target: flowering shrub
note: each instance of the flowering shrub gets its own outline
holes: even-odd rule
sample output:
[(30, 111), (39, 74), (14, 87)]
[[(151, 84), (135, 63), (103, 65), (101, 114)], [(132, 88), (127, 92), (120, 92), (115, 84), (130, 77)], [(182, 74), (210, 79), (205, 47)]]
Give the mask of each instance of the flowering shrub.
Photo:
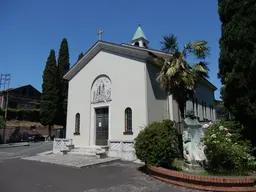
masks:
[(229, 128), (224, 126), (220, 123), (216, 123), (218, 124), (211, 126), (213, 127), (208, 128), (207, 132), (204, 138), (204, 143), (206, 147), (205, 150), (205, 154), (208, 160), (208, 168), (210, 171), (217, 172), (235, 171), (236, 172), (245, 172), (251, 169), (255, 169), (256, 165), (255, 158), (250, 155), (251, 147), (249, 142), (242, 142), (237, 139), (240, 138), (238, 133), (233, 131)]

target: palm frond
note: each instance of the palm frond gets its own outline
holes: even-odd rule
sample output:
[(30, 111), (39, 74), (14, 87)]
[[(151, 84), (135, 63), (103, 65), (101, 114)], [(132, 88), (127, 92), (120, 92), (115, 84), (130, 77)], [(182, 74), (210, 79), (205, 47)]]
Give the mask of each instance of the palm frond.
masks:
[(190, 90), (194, 89), (194, 88), (196, 84), (196, 75), (193, 73), (191, 73), (191, 70), (187, 69), (189, 70), (183, 70), (181, 76), (181, 78), (185, 87), (185, 88)]
[(184, 45), (184, 47), (182, 51), (183, 57), (186, 58), (186, 57), (192, 50), (192, 44), (190, 41), (189, 43)]
[(166, 74), (169, 78), (175, 75), (177, 71), (177, 68), (174, 66), (170, 66), (167, 71)]
[(187, 69), (186, 62), (185, 64), (184, 60), (180, 60), (179, 63), (182, 69), (186, 70)]
[(193, 67), (196, 71), (203, 72), (208, 72), (208, 68), (206, 64), (207, 63), (200, 62), (198, 63), (193, 65)]
[(167, 90), (168, 90), (169, 86), (169, 80), (167, 76), (164, 74), (166, 73), (160, 72), (157, 77), (156, 80), (159, 84), (162, 89)]
[(153, 58), (153, 60), (154, 64), (160, 67), (163, 67), (164, 63), (164, 60), (161, 58)]
[(209, 49), (210, 49), (207, 45), (208, 42), (206, 41), (195, 41), (191, 43), (192, 47), (192, 50), (191, 50), (195, 55), (198, 59), (205, 59), (209, 54)]
[(163, 40), (160, 42), (162, 45), (162, 46), (161, 50), (168, 53), (174, 53), (178, 51), (178, 47), (177, 38), (175, 35), (172, 34), (170, 35), (163, 36)]
[(194, 73), (195, 73), (203, 77), (208, 78), (208, 75), (209, 69), (206, 62), (202, 62), (202, 61), (198, 63), (193, 65), (193, 69)]
[(199, 63), (195, 64), (194, 63), (194, 68), (198, 70), (198, 71), (207, 72), (209, 71), (208, 64), (206, 62), (200, 61)]

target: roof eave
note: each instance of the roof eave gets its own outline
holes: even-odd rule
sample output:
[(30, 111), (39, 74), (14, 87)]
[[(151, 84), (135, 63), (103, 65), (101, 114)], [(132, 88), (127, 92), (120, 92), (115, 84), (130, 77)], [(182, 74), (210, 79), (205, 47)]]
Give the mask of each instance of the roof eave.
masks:
[[(203, 77), (202, 76), (202, 80), (214, 91), (218, 90), (217, 89), (217, 87), (212, 84), (209, 80)], [(159, 58), (155, 53), (151, 52), (148, 53), (151, 55), (151, 56)], [(157, 65), (154, 63), (153, 62), (154, 65), (160, 68), (161, 68), (161, 67)]]
[[(102, 41), (97, 41), (77, 63), (73, 66), (72, 65), (71, 69), (62, 77), (67, 80), (71, 80), (85, 65), (89, 62), (91, 58), (97, 54), (100, 50), (104, 50), (108, 51), (121, 49), (123, 50), (119, 52), (125, 51), (125, 50), (130, 52), (125, 54), (128, 55), (142, 59), (146, 59), (146, 58), (148, 55), (148, 51), (146, 50), (142, 50), (130, 47), (125, 46), (118, 44), (111, 43)], [(130, 51), (132, 48), (133, 52)]]

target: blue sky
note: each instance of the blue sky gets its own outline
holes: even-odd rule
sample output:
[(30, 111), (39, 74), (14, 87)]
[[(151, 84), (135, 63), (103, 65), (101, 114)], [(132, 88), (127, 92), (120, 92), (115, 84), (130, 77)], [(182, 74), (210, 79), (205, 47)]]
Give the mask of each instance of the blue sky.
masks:
[[(219, 52), (220, 24), (217, 8), (217, 0), (160, 0), (156, 1), (136, 0), (123, 1), (113, 0), (96, 0), (98, 1), (80, 0), (69, 1), (65, 0), (45, 0), (41, 1), (29, 0), (10, 0), (6, 1), (0, 1), (0, 73), (11, 73), (11, 87), (16, 87), (27, 84), (31, 84), (41, 91), (42, 78), (42, 74), (50, 49), (55, 49), (57, 55), (61, 41), (65, 36), (68, 40), (70, 55), (70, 62), (71, 67), (77, 59), (79, 52), (86, 52), (98, 39), (97, 33), (100, 28), (104, 29), (103, 40), (118, 43), (130, 43), (139, 22), (147, 38), (150, 42), (149, 46), (154, 49), (160, 49), (160, 41), (163, 35), (168, 34), (176, 34), (181, 45), (193, 40), (207, 40), (211, 49), (211, 54), (208, 59), (210, 71), (210, 80), (216, 87), (220, 88), (221, 84), (217, 77)], [(216, 99), (219, 99), (219, 89), (215, 94)]]

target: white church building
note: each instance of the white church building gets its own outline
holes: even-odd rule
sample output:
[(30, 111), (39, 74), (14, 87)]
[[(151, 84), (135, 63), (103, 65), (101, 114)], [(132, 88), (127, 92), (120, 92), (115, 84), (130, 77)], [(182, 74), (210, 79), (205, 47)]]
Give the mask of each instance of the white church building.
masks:
[[(132, 160), (136, 158), (133, 152), (133, 146), (134, 140), (140, 131), (151, 122), (156, 121), (160, 121), (166, 118), (169, 110), (170, 119), (179, 122), (178, 107), (175, 101), (169, 95), (169, 103), (166, 95), (155, 80), (160, 69), (154, 65), (151, 61), (152, 54), (162, 58), (166, 53), (149, 48), (149, 42), (145, 36), (139, 25), (130, 44), (117, 44), (99, 40), (91, 47), (81, 60), (74, 65), (67, 73), (64, 77), (69, 81), (67, 118), (67, 127), (66, 138), (71, 139), (75, 147), (102, 146), (107, 146), (109, 156), (118, 156), (128, 160)], [(204, 121), (208, 120), (215, 121), (214, 96), (215, 86), (203, 78), (196, 91), (196, 96), (193, 101), (187, 101), (187, 109), (194, 109), (196, 115), (200, 121)]]

